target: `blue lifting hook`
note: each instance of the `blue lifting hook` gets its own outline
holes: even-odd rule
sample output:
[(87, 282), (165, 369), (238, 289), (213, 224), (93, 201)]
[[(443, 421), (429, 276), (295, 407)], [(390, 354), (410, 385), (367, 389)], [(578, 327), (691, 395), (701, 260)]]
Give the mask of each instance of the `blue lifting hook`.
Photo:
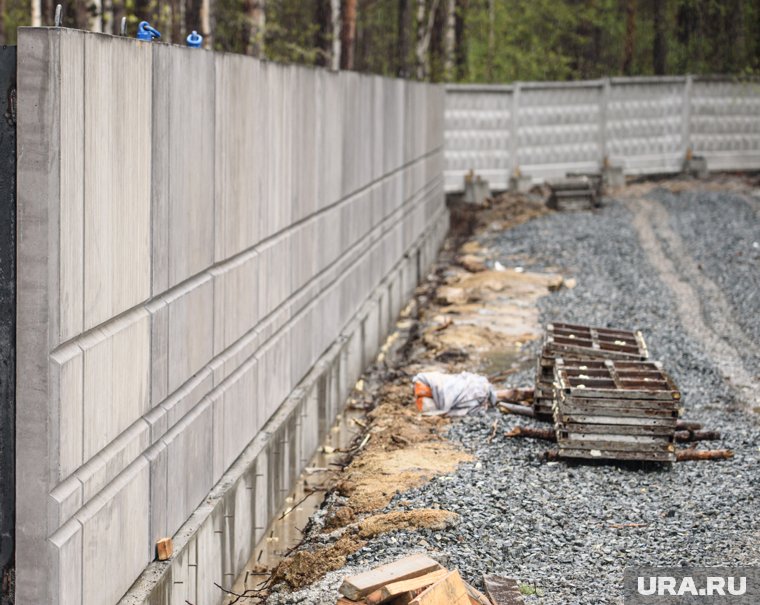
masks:
[(188, 47), (195, 48), (200, 48), (203, 40), (203, 36), (199, 35), (196, 31), (192, 31), (192, 33), (186, 37), (186, 42)]
[(150, 41), (161, 37), (160, 32), (154, 28), (146, 21), (141, 21), (138, 26), (137, 39)]

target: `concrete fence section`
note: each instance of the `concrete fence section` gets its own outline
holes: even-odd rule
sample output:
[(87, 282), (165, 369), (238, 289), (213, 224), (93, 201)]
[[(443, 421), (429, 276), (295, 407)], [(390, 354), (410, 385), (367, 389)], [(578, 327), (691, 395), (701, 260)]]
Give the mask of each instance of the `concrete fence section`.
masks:
[(448, 193), (464, 190), (464, 177), (471, 170), (488, 180), (493, 190), (504, 190), (517, 170), (536, 181), (564, 175), (569, 171), (599, 171), (605, 161), (622, 168), (625, 174), (672, 173), (681, 171), (688, 150), (706, 158), (709, 170), (760, 169), (760, 81), (741, 82), (724, 78), (685, 77), (616, 78), (588, 81), (544, 83), (519, 83), (512, 85), (451, 85), (446, 88), (445, 159), (445, 188)]
[[(110, 605), (117, 603), (217, 603), (222, 596), (213, 582), (230, 585), (341, 407), (349, 387), (373, 356), (444, 239), (448, 218), (443, 199), (444, 89), (430, 85), (261, 62), (253, 59), (64, 29), (20, 29), (18, 55), (18, 231), (16, 600), (17, 604)], [(156, 538), (175, 536), (175, 558), (152, 563)]]

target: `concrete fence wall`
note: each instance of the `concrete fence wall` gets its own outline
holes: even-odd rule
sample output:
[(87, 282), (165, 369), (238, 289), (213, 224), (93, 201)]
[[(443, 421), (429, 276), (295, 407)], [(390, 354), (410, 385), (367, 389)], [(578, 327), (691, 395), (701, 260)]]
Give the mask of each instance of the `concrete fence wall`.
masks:
[(706, 158), (710, 170), (760, 169), (760, 81), (741, 82), (724, 78), (683, 77), (617, 78), (578, 82), (518, 83), (511, 85), (450, 85), (446, 89), (445, 186), (447, 192), (463, 191), (464, 176), (471, 170), (488, 180), (493, 190), (504, 190), (516, 170), (536, 180), (565, 175), (567, 171), (599, 171), (605, 159), (628, 174), (680, 172), (688, 149)]
[[(62, 29), (28, 28), (18, 32), (18, 391), (16, 603), (20, 604), (109, 605), (116, 603), (218, 603), (222, 595), (213, 583), (230, 585), (340, 408), (349, 387), (371, 359), (445, 237), (448, 219), (443, 199), (443, 89), (430, 85), (261, 62), (248, 58)], [(153, 562), (155, 539), (175, 536), (175, 557), (166, 563)]]

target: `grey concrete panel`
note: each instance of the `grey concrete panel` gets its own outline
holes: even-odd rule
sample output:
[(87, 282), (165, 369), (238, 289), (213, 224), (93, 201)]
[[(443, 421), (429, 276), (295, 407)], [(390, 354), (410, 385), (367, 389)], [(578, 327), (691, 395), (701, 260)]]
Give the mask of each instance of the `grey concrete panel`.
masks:
[(189, 48), (173, 48), (169, 81), (162, 84), (170, 88), (169, 105), (169, 226), (169, 283), (170, 287), (204, 270), (214, 262), (214, 223), (215, 93), (215, 59), (212, 53), (199, 53)]
[(208, 493), (213, 485), (211, 452), (213, 432), (213, 412), (211, 402), (205, 399), (163, 437), (167, 447), (167, 535), (174, 534)]
[(50, 376), (51, 398), (57, 405), (57, 422), (55, 427), (59, 454), (55, 476), (57, 481), (62, 481), (68, 477), (83, 463), (83, 351), (77, 344), (73, 343), (56, 352), (50, 359)]
[(213, 315), (214, 284), (211, 275), (205, 274), (197, 279), (193, 280), (164, 298), (167, 302), (169, 318), (168, 325), (168, 382), (169, 392), (173, 392), (195, 373), (211, 360), (213, 353)]
[(85, 116), (84, 229), (84, 328), (89, 329), (149, 298), (151, 287), (151, 254), (150, 231), (151, 209), (151, 108), (152, 56), (151, 45), (111, 36), (89, 35), (84, 38), (85, 83), (84, 100), (87, 111)]
[(146, 459), (141, 457), (101, 494), (86, 505), (76, 516), (82, 527), (82, 605), (100, 605), (117, 602), (152, 558), (152, 545), (149, 541), (150, 478), (149, 465)]
[(82, 605), (83, 591), (82, 581), (84, 564), (83, 559), (83, 529), (79, 522), (72, 520), (50, 537), (50, 547), (53, 553), (53, 561), (52, 574), (55, 581), (55, 589), (59, 605)]
[[(27, 506), (19, 517), (19, 603), (67, 603), (59, 588), (79, 568), (79, 584), (71, 583), (74, 602), (114, 604), (152, 557), (155, 539), (174, 533), (177, 555), (131, 588), (124, 603), (204, 602), (221, 596), (210, 579), (226, 582), (238, 571), (339, 408), (351, 384), (382, 342), (401, 303), (404, 255), (421, 237), (437, 242), (421, 245), (427, 262), (444, 233), (439, 229), (443, 197), (435, 174), (438, 151), (428, 156), (435, 96), (422, 86), (351, 73), (339, 74), (74, 31), (32, 30), (21, 34), (25, 58), (20, 61), (20, 94), (46, 113), (20, 112), (21, 139), (19, 233), (25, 237), (20, 249), (19, 373), (35, 377), (31, 388), (20, 390), (21, 469), (30, 482), (18, 491)], [(127, 552), (118, 568), (111, 545), (95, 560), (97, 534), (123, 544)], [(82, 529), (72, 533), (72, 516)]]
[(84, 354), (84, 375), (83, 392), (84, 396), (83, 461), (89, 460), (124, 430), (148, 411), (150, 407), (149, 395), (150, 383), (150, 316), (143, 308), (134, 313), (126, 315), (91, 333), (80, 341)]
[(84, 317), (83, 306), (84, 215), (84, 193), (83, 189), (84, 167), (84, 39), (72, 32), (63, 31), (60, 38), (61, 68), (60, 81), (60, 275), (59, 309), (60, 319), (60, 341), (68, 340), (82, 331)]

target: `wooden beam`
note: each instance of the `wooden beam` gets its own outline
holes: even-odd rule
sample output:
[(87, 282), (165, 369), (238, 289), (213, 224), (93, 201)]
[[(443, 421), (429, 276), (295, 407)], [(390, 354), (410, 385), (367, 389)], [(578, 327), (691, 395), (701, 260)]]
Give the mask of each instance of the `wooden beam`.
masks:
[(350, 599), (357, 600), (366, 596), (385, 585), (391, 583), (418, 577), (443, 568), (437, 562), (425, 555), (416, 554), (373, 569), (366, 572), (345, 578), (340, 588), (339, 592)]
[(457, 570), (454, 570), (446, 575), (443, 579), (428, 588), (413, 600), (409, 605), (470, 605), (471, 603), (468, 590)]

